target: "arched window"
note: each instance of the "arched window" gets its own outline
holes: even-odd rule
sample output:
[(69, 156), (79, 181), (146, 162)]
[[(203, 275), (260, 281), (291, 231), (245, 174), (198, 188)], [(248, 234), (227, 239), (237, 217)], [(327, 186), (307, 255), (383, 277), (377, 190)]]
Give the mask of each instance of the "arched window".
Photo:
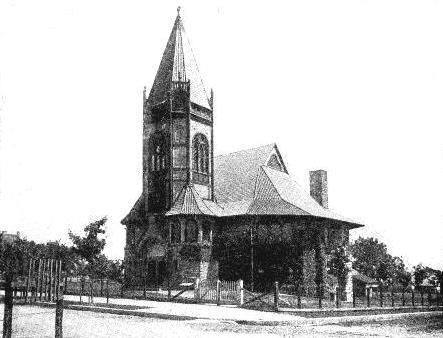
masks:
[(196, 134), (193, 140), (193, 171), (198, 173), (209, 174), (209, 145), (206, 137), (202, 134)]
[(161, 133), (156, 133), (151, 137), (150, 141), (150, 145), (149, 147), (151, 156), (150, 167), (150, 171), (158, 171), (166, 169), (167, 161), (167, 140), (166, 136)]
[(197, 242), (198, 240), (198, 227), (196, 222), (191, 220), (186, 223), (185, 234), (185, 241), (188, 242)]
[(171, 243), (180, 243), (181, 241), (181, 230), (180, 223), (176, 222), (172, 222), (170, 225), (171, 229)]

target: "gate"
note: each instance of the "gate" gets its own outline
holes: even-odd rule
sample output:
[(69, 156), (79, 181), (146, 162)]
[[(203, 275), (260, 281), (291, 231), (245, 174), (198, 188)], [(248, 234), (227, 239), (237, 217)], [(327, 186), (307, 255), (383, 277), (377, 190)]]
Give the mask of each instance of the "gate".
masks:
[(201, 301), (211, 303), (217, 303), (234, 304), (238, 302), (240, 287), (239, 288), (240, 283), (233, 281), (207, 280), (203, 280), (198, 283), (197, 297)]

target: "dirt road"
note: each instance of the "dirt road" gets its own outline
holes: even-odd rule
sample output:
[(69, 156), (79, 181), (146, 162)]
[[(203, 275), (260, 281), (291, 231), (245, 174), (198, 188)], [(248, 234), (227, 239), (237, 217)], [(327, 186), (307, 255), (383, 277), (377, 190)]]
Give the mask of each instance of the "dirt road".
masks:
[[(64, 337), (197, 337), (218, 336), (280, 336), (317, 337), (360, 337), (365, 336), (388, 337), (396, 336), (423, 337), (443, 337), (443, 316), (439, 314), (424, 314), (411, 318), (396, 318), (390, 321), (363, 323), (349, 323), (337, 325), (332, 324), (324, 325), (297, 325), (261, 326), (243, 325), (232, 322), (225, 322), (206, 320), (192, 320), (188, 321), (166, 320), (107, 314), (69, 310), (64, 311)], [(14, 308), (13, 327), (14, 337), (54, 337), (54, 309), (31, 306), (17, 306)], [(3, 318), (3, 309), (0, 309), (0, 318)]]

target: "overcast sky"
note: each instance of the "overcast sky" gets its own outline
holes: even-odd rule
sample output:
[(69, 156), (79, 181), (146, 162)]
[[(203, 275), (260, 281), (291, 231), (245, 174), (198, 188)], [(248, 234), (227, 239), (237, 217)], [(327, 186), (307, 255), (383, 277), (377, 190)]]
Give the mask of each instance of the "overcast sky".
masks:
[(113, 258), (123, 258), (125, 231), (120, 222), (142, 192), (142, 86), (150, 88), (176, 15), (176, 6), (182, 5), (182, 17), (206, 86), (215, 91), (215, 152), (223, 153), (276, 142), (293, 177), (308, 190), (308, 171), (314, 169), (328, 170), (330, 208), (346, 216), (363, 222), (367, 226), (352, 235), (376, 236), (388, 245), (390, 251), (412, 265), (422, 262), (443, 269), (443, 1), (241, 1), (165, 1), (159, 2), (141, 1), (33, 1), (0, 1), (0, 229), (24, 234), (27, 238), (42, 241), (60, 239), (66, 241), (68, 229), (79, 231), (89, 222), (108, 215), (106, 253)]

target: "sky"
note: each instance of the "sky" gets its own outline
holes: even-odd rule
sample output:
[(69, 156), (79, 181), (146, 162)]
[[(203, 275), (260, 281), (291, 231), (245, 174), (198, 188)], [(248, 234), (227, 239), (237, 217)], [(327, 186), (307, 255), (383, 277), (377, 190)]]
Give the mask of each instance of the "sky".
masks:
[(142, 92), (145, 85), (150, 89), (176, 15), (176, 8), (180, 4), (184, 24), (206, 86), (215, 90), (215, 152), (220, 154), (276, 142), (291, 175), (308, 190), (309, 170), (324, 169), (328, 171), (329, 205), (336, 212), (364, 223), (364, 228), (352, 231), (352, 237), (375, 236), (385, 243), (392, 254), (403, 257), (410, 266), (420, 263), (443, 269), (443, 2), (439, 1), (340, 0), (274, 1), (122, 1), (58, 0), (22, 1), (5, 0), (0, 2), (0, 229), (21, 234), (37, 241), (60, 240), (66, 243), (68, 230), (80, 232), (87, 223), (108, 216), (106, 254), (115, 259), (123, 259), (126, 228), (120, 223), (140, 195), (142, 187)]

